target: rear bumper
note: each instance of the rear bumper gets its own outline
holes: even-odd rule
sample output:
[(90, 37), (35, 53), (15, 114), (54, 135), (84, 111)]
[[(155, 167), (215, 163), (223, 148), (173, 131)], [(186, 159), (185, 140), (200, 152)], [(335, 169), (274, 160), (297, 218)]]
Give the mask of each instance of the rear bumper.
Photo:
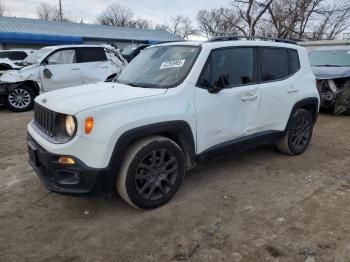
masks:
[(48, 190), (60, 193), (79, 194), (86, 194), (101, 189), (100, 185), (104, 184), (103, 181), (107, 173), (107, 169), (102, 169), (90, 168), (77, 158), (73, 156), (68, 156), (75, 160), (75, 165), (62, 165), (58, 163), (58, 159), (60, 156), (49, 152), (44, 149), (28, 134), (27, 137), (29, 160), (29, 162), (45, 186)]

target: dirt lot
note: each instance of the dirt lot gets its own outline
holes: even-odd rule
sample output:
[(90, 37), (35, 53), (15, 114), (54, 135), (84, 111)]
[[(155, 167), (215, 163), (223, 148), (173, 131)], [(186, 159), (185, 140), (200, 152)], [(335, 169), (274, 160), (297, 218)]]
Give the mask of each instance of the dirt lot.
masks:
[(95, 197), (79, 198), (49, 193), (41, 184), (27, 162), (25, 135), (25, 126), (32, 116), (32, 112), (15, 114), (0, 108), (0, 261), (177, 261), (181, 260), (196, 261), (315, 261), (350, 261), (350, 117), (335, 117), (321, 114), (316, 127), (312, 145), (303, 156), (291, 157), (278, 153), (273, 147), (266, 147), (234, 156), (230, 156), (199, 167), (189, 173), (182, 187), (172, 201), (162, 208), (146, 212), (133, 209), (117, 197), (109, 199)]

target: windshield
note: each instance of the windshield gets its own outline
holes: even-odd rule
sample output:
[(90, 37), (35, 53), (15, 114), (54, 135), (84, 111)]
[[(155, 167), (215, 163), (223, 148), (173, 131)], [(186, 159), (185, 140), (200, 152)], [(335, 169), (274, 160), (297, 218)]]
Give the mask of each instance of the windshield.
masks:
[(350, 67), (350, 50), (326, 50), (322, 51), (315, 51), (311, 52), (309, 56), (311, 65), (314, 66), (325, 66), (346, 67)]
[(121, 54), (123, 55), (127, 55), (127, 56), (132, 54), (134, 50), (135, 51), (138, 47), (139, 46), (135, 46), (131, 45), (132, 46), (129, 46), (124, 49), (123, 50)]
[(193, 46), (177, 46), (171, 45), (169, 46), (160, 46), (148, 48), (138, 55), (125, 69), (118, 78), (118, 82), (129, 85), (154, 88), (168, 88), (177, 85), (184, 80), (197, 57), (199, 52), (199, 47)]
[(37, 62), (38, 60), (39, 59), (47, 54), (51, 51), (51, 48), (49, 48), (45, 47), (29, 55), (23, 61), (24, 63), (29, 64), (33, 64)]

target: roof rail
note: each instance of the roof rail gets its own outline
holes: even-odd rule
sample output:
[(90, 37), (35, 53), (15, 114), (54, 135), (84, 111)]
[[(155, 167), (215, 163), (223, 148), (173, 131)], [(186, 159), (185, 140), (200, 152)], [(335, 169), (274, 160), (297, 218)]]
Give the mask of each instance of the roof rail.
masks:
[(263, 37), (253, 36), (248, 36), (230, 35), (225, 35), (223, 36), (215, 37), (209, 40), (208, 41), (208, 42), (227, 41), (249, 40), (256, 40), (274, 42), (285, 43), (297, 45), (298, 44), (294, 41), (286, 39), (274, 38)]
[(157, 43), (156, 43), (152, 45), (157, 45), (169, 43), (184, 42), (186, 42), (186, 40), (180, 39), (179, 40), (175, 40), (163, 41), (164, 42), (161, 41)]

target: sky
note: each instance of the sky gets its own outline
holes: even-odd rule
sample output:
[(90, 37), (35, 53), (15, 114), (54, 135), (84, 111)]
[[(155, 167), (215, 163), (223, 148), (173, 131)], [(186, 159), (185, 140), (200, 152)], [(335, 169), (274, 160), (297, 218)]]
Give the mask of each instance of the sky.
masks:
[[(145, 18), (152, 21), (154, 24), (167, 22), (172, 17), (179, 15), (187, 16), (194, 21), (198, 10), (203, 9), (210, 9), (228, 5), (230, 1), (228, 0), (175, 0), (171, 1), (167, 0), (118, 0), (119, 3), (128, 7), (133, 11), (136, 17)], [(62, 0), (63, 11), (68, 13), (73, 17), (86, 22), (94, 22), (96, 18), (107, 6), (116, 0), (86, 0), (82, 1), (66, 0)], [(7, 15), (20, 17), (35, 18), (36, 16), (36, 7), (42, 0), (0, 0), (8, 11)], [(46, 0), (46, 2), (58, 5), (59, 0)]]

